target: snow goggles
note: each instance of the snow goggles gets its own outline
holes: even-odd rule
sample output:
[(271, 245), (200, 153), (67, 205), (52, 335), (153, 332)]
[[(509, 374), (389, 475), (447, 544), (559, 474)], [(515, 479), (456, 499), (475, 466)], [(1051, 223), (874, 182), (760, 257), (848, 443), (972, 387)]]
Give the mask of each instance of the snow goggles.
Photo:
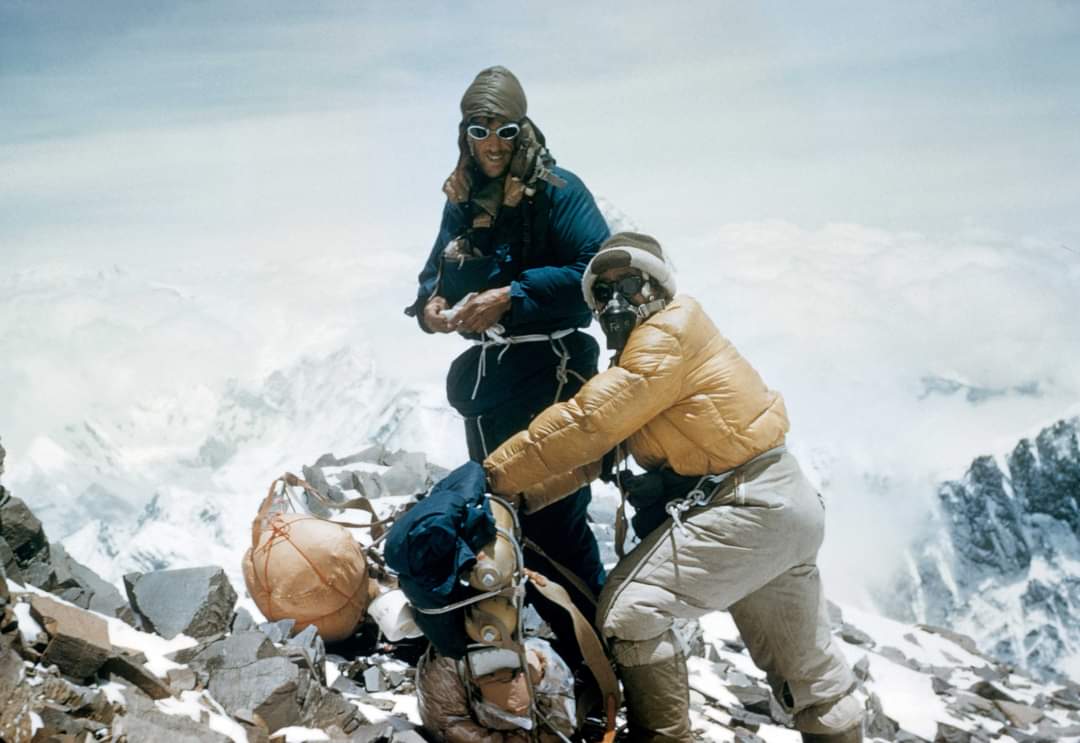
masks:
[(598, 303), (605, 304), (613, 298), (616, 292), (628, 299), (640, 292), (646, 281), (643, 276), (634, 274), (623, 277), (612, 282), (600, 281), (594, 282), (592, 289), (594, 298)]
[[(502, 125), (493, 131), (500, 139), (508, 141), (515, 139), (519, 134), (521, 130), (521, 125), (512, 122)], [(477, 124), (471, 124), (466, 127), (466, 132), (471, 139), (478, 140), (484, 140), (488, 138), (492, 132), (491, 128)]]

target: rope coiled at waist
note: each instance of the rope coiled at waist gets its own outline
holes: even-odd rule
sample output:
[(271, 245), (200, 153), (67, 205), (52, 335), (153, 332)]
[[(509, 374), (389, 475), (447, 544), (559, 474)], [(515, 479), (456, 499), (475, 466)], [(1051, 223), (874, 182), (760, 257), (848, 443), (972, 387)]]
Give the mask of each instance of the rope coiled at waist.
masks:
[(558, 387), (553, 402), (559, 401), (566, 383), (571, 373), (583, 383), (587, 380), (576, 371), (567, 368), (571, 355), (563, 339), (578, 330), (574, 328), (560, 329), (549, 334), (539, 333), (516, 335), (506, 335), (502, 325), (496, 324), (483, 332), (483, 337), (473, 342), (480, 347), (475, 384), (470, 399), (475, 400), (482, 380), (486, 376), (487, 362), (487, 350), (493, 347), (501, 347), (495, 362), (500, 362), (511, 346), (523, 343), (540, 342), (549, 342), (554, 353), (560, 360), (555, 372)]

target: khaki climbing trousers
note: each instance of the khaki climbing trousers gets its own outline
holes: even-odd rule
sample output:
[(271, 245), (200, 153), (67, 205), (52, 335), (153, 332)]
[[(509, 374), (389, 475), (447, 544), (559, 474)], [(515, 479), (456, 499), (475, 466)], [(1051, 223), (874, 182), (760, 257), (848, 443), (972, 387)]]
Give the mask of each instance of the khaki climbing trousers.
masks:
[(819, 495), (806, 479), (794, 456), (779, 448), (734, 471), (713, 495), (708, 504), (684, 512), (678, 525), (669, 518), (621, 561), (611, 573), (598, 603), (598, 624), (611, 641), (616, 661), (622, 668), (655, 664), (677, 655), (671, 630), (673, 618), (695, 618), (712, 611), (729, 609), (754, 662), (765, 671), (774, 695), (783, 707), (793, 713), (845, 695), (855, 683), (851, 669), (831, 638), (827, 607), (816, 562), (824, 531), (824, 505)]

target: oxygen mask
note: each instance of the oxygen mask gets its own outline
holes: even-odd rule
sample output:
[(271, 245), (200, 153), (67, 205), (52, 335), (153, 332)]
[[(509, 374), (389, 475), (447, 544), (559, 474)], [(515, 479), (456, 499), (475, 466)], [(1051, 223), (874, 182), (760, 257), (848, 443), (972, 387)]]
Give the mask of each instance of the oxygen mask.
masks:
[(607, 348), (613, 350), (618, 355), (625, 346), (631, 333), (640, 320), (640, 316), (636, 308), (620, 292), (615, 291), (597, 316), (601, 328), (607, 338)]

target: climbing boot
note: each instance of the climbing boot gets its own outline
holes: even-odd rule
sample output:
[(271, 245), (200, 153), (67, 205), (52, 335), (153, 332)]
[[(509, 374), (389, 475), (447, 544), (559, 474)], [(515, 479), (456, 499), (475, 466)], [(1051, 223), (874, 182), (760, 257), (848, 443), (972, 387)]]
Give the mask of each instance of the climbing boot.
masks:
[(863, 743), (862, 726), (864, 714), (862, 705), (852, 692), (838, 699), (814, 705), (797, 713), (794, 722), (795, 728), (801, 732), (804, 743)]
[(629, 731), (629, 740), (633, 743), (685, 743), (692, 740), (689, 716), (689, 690), (686, 661), (681, 653), (676, 653), (673, 657), (646, 665), (630, 666), (619, 666), (619, 675), (623, 684)]

